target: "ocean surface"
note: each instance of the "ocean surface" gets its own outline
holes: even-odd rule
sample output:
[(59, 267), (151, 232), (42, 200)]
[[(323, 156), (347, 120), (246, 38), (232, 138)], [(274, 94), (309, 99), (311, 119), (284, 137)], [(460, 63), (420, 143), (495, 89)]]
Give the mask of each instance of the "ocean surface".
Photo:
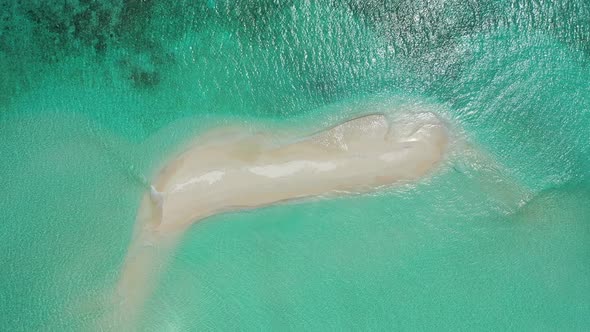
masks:
[(41, 1), (0, 0), (0, 331), (98, 331), (131, 237), (137, 208), (151, 176), (177, 148), (208, 127), (231, 125), (304, 129), (309, 125), (342, 119), (338, 111), (370, 99), (418, 101), (437, 105), (473, 150), (486, 158), (474, 164), (458, 152), (438, 171), (415, 184), (352, 197), (313, 200), (215, 216), (193, 226), (169, 262), (156, 291), (145, 307), (139, 331), (239, 331), (544, 330), (580, 331), (590, 329), (590, 3), (586, 0), (447, 0), (317, 0), (197, 0), (87, 0)]

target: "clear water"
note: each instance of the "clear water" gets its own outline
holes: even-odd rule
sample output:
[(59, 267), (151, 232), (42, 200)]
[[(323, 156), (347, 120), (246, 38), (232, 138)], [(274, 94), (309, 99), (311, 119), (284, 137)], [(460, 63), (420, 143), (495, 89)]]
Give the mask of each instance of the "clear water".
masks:
[(253, 211), (216, 216), (193, 227), (177, 250), (143, 316), (140, 331), (208, 330), (588, 330), (590, 324), (590, 4), (586, 0), (440, 1), (297, 1), (224, 1), (120, 0), (59, 2), (0, 0), (0, 8), (0, 248), (0, 330), (94, 330), (104, 311), (129, 241), (144, 182), (172, 150), (206, 126), (232, 123), (302, 127), (309, 121), (337, 117), (335, 103), (350, 104), (376, 96), (417, 98), (441, 104), (471, 143), (483, 152), (503, 171), (475, 170), (458, 162), (415, 186), (368, 195), (277, 206)]

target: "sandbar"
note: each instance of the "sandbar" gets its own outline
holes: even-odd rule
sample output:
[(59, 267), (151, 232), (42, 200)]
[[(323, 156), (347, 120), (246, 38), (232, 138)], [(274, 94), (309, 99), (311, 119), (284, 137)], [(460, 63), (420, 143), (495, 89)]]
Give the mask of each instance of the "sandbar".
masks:
[(165, 261), (186, 229), (195, 222), (220, 213), (256, 208), (282, 202), (315, 197), (329, 197), (373, 191), (384, 187), (418, 180), (434, 171), (444, 158), (449, 146), (448, 126), (440, 117), (428, 111), (410, 113), (393, 117), (382, 113), (360, 115), (320, 131), (277, 142), (270, 133), (240, 132), (240, 128), (225, 128), (222, 135), (200, 135), (189, 147), (166, 163), (153, 179), (151, 189), (145, 194), (138, 212), (135, 234), (121, 272), (117, 292), (121, 313), (128, 321), (135, 319), (155, 286), (159, 272), (165, 265)]

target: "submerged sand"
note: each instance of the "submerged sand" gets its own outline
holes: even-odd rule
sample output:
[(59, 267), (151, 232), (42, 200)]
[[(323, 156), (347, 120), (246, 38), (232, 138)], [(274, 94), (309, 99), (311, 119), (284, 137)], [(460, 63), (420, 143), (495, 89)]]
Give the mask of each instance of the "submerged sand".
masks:
[(386, 186), (414, 181), (432, 172), (443, 159), (450, 143), (446, 124), (435, 114), (424, 111), (409, 113), (391, 120), (386, 114), (370, 114), (354, 118), (327, 129), (301, 137), (292, 137), (288, 143), (274, 141), (272, 133), (252, 134), (238, 128), (222, 129), (216, 134), (201, 135), (192, 146), (166, 164), (154, 179), (151, 190), (143, 199), (137, 219), (136, 233), (129, 250), (118, 287), (118, 294), (123, 318), (132, 321), (155, 286), (159, 270), (183, 232), (193, 223), (215, 214), (243, 209), (250, 209), (279, 202), (304, 198), (366, 192)]

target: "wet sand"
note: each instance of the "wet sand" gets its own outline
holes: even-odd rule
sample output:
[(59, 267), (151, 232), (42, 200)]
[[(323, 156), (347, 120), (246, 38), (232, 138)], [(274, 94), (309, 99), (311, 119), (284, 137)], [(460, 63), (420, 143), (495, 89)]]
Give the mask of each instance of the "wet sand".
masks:
[(122, 270), (117, 290), (121, 318), (129, 322), (134, 321), (155, 287), (159, 272), (184, 232), (193, 223), (219, 213), (255, 208), (286, 201), (312, 197), (324, 197), (373, 191), (383, 187), (415, 181), (430, 173), (442, 162), (449, 145), (449, 135), (447, 127), (441, 119), (431, 112), (423, 111), (390, 118), (384, 114), (371, 114), (357, 117), (319, 132), (291, 138), (289, 143), (276, 143), (271, 133), (252, 134), (237, 128), (219, 129), (217, 133), (200, 135), (192, 146), (166, 164), (153, 180), (151, 190), (143, 198), (138, 214), (135, 233)]

